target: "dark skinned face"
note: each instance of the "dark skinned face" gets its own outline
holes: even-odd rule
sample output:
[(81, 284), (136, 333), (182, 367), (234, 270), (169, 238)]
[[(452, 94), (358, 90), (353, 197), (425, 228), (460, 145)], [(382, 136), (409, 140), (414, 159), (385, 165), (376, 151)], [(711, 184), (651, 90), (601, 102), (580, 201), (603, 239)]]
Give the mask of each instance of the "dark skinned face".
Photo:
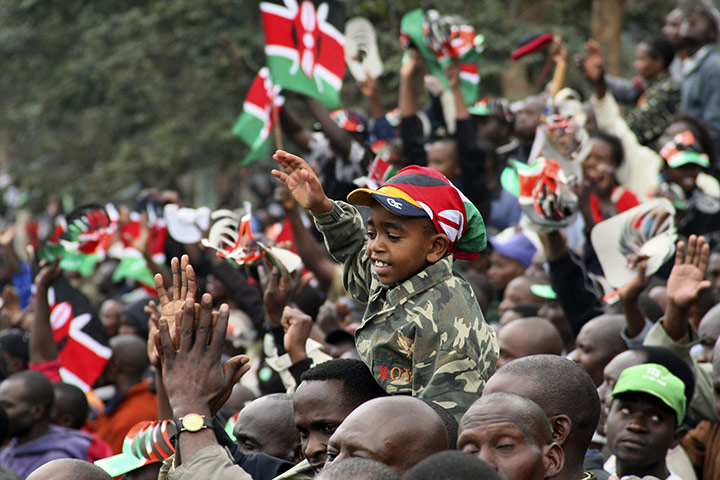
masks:
[[(549, 437), (543, 441), (540, 434), (529, 436), (507, 405), (499, 403), (471, 407), (463, 417), (459, 428), (458, 449), (464, 452), (472, 454), (487, 462), (498, 471), (503, 480), (545, 480), (547, 467), (544, 449), (550, 442)], [(538, 420), (547, 421), (544, 417)]]
[(316, 381), (302, 382), (298, 387), (293, 398), (296, 428), (299, 430), (302, 451), (308, 461), (316, 472), (322, 469), (326, 461), (328, 440), (354, 407), (347, 402), (343, 395), (343, 382), (339, 380), (327, 380), (323, 381)]
[(625, 472), (633, 471), (639, 474), (655, 468), (660, 464), (664, 464), (667, 450), (676, 443), (676, 413), (656, 397), (646, 394), (630, 392), (613, 399), (606, 423), (606, 432), (609, 450), (618, 457), (618, 463), (626, 467)]

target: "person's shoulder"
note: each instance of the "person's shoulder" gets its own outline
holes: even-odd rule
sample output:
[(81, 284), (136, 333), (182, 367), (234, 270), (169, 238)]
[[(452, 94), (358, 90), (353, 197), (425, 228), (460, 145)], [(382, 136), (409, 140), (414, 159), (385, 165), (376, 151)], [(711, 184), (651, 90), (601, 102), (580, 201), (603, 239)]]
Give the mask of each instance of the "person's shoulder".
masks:
[(717, 47), (713, 46), (704, 61), (700, 67), (701, 70), (706, 71), (710, 71), (715, 72), (720, 71), (720, 51)]

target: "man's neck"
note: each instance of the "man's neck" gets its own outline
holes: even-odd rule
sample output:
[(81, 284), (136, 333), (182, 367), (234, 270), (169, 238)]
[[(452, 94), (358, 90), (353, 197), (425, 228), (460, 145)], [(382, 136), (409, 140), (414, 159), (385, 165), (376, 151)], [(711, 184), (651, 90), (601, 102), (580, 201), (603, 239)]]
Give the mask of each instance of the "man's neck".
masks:
[(49, 429), (49, 425), (47, 422), (43, 422), (34, 425), (26, 434), (17, 437), (17, 445), (22, 445), (41, 437), (48, 433)]
[[(583, 467), (584, 455), (582, 455), (578, 458), (571, 452), (564, 448), (565, 460), (563, 468), (559, 475), (553, 478), (556, 480), (576, 480), (584, 478), (584, 469)], [(565, 447), (569, 444), (565, 443)]]
[(692, 57), (700, 50), (704, 47), (710, 43), (702, 43), (704, 44), (691, 45), (686, 47), (685, 50), (685, 56), (682, 58), (687, 58)]
[(134, 378), (122, 377), (113, 382), (116, 390), (116, 396), (124, 395), (133, 387), (138, 384), (142, 382), (142, 378)]
[(554, 480), (577, 480), (585, 477), (584, 470), (581, 463), (575, 462), (571, 462), (570, 464), (566, 464), (563, 469), (558, 476), (554, 477)]
[(617, 464), (617, 475), (621, 478), (627, 475), (635, 475), (641, 478), (645, 476), (652, 476), (662, 480), (666, 479), (670, 474), (663, 456), (663, 460), (655, 465), (634, 467), (628, 466), (621, 464), (619, 460), (616, 460)]

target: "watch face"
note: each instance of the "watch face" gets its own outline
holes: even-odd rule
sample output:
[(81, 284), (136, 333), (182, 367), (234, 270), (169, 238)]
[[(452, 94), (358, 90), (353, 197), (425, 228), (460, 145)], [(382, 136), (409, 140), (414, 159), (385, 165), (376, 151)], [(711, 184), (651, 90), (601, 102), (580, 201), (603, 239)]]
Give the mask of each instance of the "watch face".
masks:
[(183, 429), (192, 432), (196, 432), (204, 427), (204, 421), (201, 415), (195, 414), (189, 414), (182, 418)]

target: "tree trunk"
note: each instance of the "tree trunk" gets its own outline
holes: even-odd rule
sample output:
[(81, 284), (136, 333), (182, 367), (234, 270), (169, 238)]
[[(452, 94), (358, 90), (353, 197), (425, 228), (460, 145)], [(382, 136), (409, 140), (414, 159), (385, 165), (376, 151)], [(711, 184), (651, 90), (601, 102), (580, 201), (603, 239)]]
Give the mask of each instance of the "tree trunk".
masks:
[[(521, 61), (513, 61), (509, 59), (506, 62), (507, 68), (502, 76), (503, 96), (507, 98), (514, 98), (527, 95), (532, 92), (536, 92), (537, 88), (529, 78), (526, 64)], [(517, 19), (541, 26), (545, 17), (545, 12), (548, 6), (548, 2), (544, 1), (530, 0), (510, 0), (508, 10), (511, 18)]]
[(591, 34), (592, 38), (599, 42), (603, 48), (605, 56), (605, 63), (607, 72), (613, 75), (619, 75), (621, 70), (621, 35), (625, 0), (593, 0), (591, 16)]

